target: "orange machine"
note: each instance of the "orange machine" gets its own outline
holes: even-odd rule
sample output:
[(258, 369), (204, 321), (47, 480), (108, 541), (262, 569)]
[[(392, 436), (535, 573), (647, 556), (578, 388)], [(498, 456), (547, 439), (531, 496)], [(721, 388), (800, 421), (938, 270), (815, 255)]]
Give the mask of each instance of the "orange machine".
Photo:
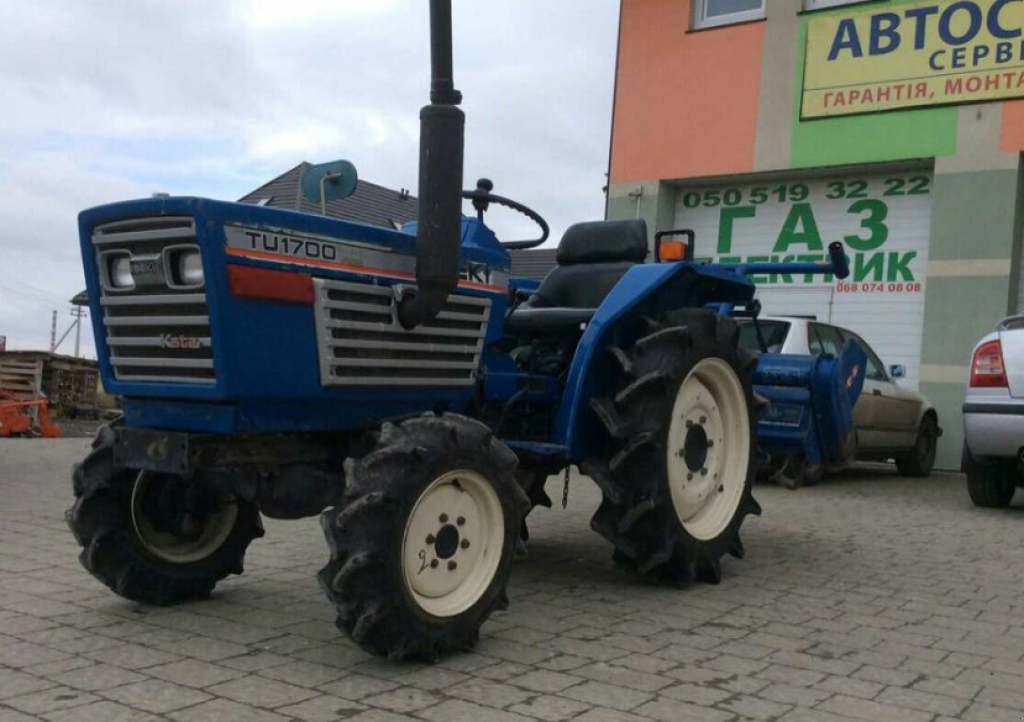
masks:
[(54, 438), (59, 438), (63, 436), (61, 429), (49, 419), (48, 402), (44, 399), (29, 401), (24, 401), (9, 392), (0, 391), (0, 438), (19, 436)]

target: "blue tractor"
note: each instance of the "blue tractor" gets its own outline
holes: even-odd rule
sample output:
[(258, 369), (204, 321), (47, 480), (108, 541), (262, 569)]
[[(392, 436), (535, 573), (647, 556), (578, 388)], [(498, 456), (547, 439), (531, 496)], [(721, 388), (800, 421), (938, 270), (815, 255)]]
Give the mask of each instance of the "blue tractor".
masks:
[[(683, 262), (648, 263), (647, 230), (640, 220), (582, 223), (569, 228), (558, 247), (558, 265), (539, 286), (511, 278), (508, 249), (542, 243), (548, 227), (536, 213), (494, 193), (488, 180), (462, 192), (464, 118), (452, 79), (451, 0), (431, 0), (433, 102), (421, 111), (420, 219), (399, 231), (272, 208), (183, 197), (137, 200), (94, 208), (80, 214), (81, 244), (103, 383), (123, 400), (123, 420), (103, 429), (74, 473), (75, 504), (67, 515), (86, 569), (120, 596), (158, 605), (207, 596), (221, 578), (241, 572), (246, 547), (264, 532), (259, 518), (320, 517), (330, 556), (318, 579), (337, 610), (338, 626), (364, 648), (380, 656), (430, 658), (473, 645), (487, 616), (508, 604), (506, 586), (531, 507), (550, 503), (543, 487), (546, 478), (576, 464), (600, 487), (603, 499), (591, 526), (614, 545), (614, 560), (641, 575), (675, 584), (720, 581), (722, 556), (743, 557), (739, 531), (745, 516), (761, 511), (750, 493), (756, 465), (755, 427), (766, 403), (753, 392), (756, 358), (737, 347), (738, 329), (729, 312), (752, 305), (755, 285), (732, 267)], [(501, 244), (483, 220), (492, 203), (523, 211), (544, 229), (539, 240)], [(843, 250), (835, 243), (830, 263), (786, 265), (785, 272), (846, 273)], [(463, 199), (471, 200), (479, 216), (463, 218)]]

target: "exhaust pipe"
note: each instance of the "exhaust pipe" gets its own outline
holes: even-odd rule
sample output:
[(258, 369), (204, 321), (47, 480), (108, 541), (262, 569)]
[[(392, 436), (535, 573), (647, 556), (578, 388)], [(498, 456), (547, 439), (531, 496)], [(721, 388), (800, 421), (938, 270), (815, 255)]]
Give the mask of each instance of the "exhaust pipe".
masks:
[(398, 318), (404, 328), (411, 329), (435, 318), (458, 283), (461, 238), (464, 136), (465, 114), (457, 107), (462, 98), (453, 81), (452, 0), (430, 0), (430, 11), (432, 83), (431, 88), (431, 103), (420, 112), (419, 210), (416, 250), (416, 289), (408, 289), (399, 301)]

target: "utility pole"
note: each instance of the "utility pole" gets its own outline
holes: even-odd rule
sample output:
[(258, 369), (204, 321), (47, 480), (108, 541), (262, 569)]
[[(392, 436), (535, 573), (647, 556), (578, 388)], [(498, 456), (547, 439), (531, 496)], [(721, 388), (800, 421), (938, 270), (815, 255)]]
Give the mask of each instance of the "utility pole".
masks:
[(82, 319), (86, 317), (86, 311), (85, 307), (75, 306), (71, 310), (70, 315), (76, 319), (74, 323), (76, 332), (75, 345), (75, 356), (77, 359), (80, 355), (80, 343)]
[(52, 316), (50, 346), (50, 352), (52, 353), (55, 351), (57, 342), (56, 335), (57, 331), (58, 311), (53, 309)]

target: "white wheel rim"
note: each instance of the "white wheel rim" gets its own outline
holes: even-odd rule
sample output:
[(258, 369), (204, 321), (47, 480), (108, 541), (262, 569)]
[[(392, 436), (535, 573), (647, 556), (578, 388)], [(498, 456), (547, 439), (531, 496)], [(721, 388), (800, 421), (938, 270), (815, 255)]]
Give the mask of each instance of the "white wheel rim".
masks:
[(145, 495), (152, 491), (154, 483), (159, 481), (159, 476), (141, 471), (133, 487), (131, 503), (131, 515), (136, 537), (146, 550), (161, 560), (175, 564), (185, 564), (198, 562), (210, 556), (224, 544), (234, 528), (238, 512), (237, 500), (232, 494), (221, 494), (219, 510), (200, 522), (202, 527), (198, 534), (191, 538), (186, 538), (161, 530), (147, 515), (144, 509)]
[(460, 614), (473, 606), (489, 588), (498, 570), (505, 536), (504, 517), (500, 500), (491, 483), (478, 472), (467, 470), (457, 470), (445, 474), (431, 483), (416, 502), (408, 518), (401, 552), (405, 584), (421, 610), (437, 617), (449, 617)]
[(732, 367), (720, 358), (708, 358), (701, 361), (692, 369), (678, 390), (668, 434), (667, 463), (670, 492), (677, 516), (688, 533), (697, 539), (710, 540), (721, 534), (734, 518), (744, 492), (750, 456), (750, 430), (746, 398), (741, 382)]

